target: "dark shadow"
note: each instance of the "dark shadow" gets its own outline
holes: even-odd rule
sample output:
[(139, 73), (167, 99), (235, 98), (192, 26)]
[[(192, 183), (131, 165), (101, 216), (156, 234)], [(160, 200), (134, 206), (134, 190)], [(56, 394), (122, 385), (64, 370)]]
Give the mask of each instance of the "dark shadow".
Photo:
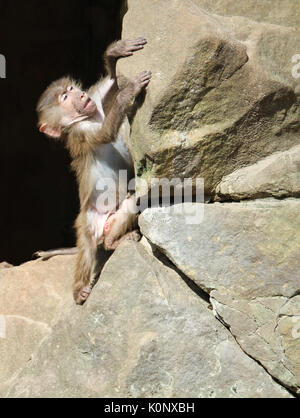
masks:
[(122, 23), (121, 19), (126, 11), (121, 0), (53, 0), (49, 2), (34, 0), (19, 2), (12, 0), (3, 0), (0, 4), (1, 54), (5, 56), (7, 65), (7, 79), (0, 79), (0, 85), (2, 101), (0, 131), (1, 144), (0, 169), (2, 192), (2, 201), (0, 217), (1, 240), (0, 247), (0, 261), (7, 261), (15, 265), (29, 260), (34, 252), (39, 249), (66, 247), (73, 247), (75, 243), (73, 224), (79, 208), (76, 180), (70, 170), (70, 158), (62, 144), (48, 139), (38, 132), (35, 108), (40, 95), (50, 83), (68, 73), (83, 82), (85, 88), (96, 82), (104, 70), (102, 56), (108, 44), (121, 37)]
[(153, 244), (151, 244), (153, 252), (153, 255), (163, 263), (166, 267), (170, 268), (176, 272), (193, 292), (198, 296), (204, 301), (210, 305), (210, 303), (209, 294), (204, 291), (194, 282), (180, 270), (177, 267), (166, 255), (162, 253), (160, 249)]

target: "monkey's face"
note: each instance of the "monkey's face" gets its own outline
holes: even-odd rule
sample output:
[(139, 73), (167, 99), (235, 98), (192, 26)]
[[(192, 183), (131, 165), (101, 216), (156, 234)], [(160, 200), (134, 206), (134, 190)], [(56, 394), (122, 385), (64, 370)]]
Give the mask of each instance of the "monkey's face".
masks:
[(96, 113), (97, 107), (95, 103), (85, 92), (74, 86), (70, 85), (58, 98), (59, 102), (59, 106), (61, 110), (62, 114), (62, 118), (61, 122), (62, 126), (67, 126), (71, 125), (76, 122), (82, 121), (91, 117)]

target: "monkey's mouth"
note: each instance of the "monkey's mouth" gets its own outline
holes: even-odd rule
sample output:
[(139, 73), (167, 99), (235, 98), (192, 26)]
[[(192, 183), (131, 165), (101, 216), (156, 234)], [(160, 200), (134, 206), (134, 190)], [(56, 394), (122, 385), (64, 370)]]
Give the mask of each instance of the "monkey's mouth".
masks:
[(90, 103), (91, 101), (91, 100), (89, 97), (85, 103), (84, 108), (85, 109), (86, 109)]

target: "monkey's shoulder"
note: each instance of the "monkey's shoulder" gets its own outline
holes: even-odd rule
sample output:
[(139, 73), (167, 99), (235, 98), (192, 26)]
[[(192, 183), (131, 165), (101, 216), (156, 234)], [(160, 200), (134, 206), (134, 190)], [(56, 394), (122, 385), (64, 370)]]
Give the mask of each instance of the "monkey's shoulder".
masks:
[(92, 150), (91, 144), (89, 140), (90, 136), (95, 135), (99, 129), (101, 129), (102, 124), (100, 120), (88, 120), (79, 122), (73, 125), (69, 131), (67, 135), (66, 145), (70, 153), (72, 158), (82, 157), (88, 153), (90, 153)]

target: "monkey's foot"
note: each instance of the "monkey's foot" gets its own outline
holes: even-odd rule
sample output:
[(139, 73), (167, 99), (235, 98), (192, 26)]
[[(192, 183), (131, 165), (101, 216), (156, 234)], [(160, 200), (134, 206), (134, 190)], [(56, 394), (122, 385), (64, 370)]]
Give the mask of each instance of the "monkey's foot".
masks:
[(135, 231), (130, 232), (124, 236), (124, 239), (127, 240), (131, 240), (136, 242), (140, 241), (141, 237), (141, 235), (138, 230), (133, 230)]
[(83, 305), (88, 298), (91, 292), (91, 288), (90, 286), (86, 286), (80, 290), (76, 292), (74, 292), (74, 299), (77, 305)]
[(137, 229), (133, 231), (127, 233), (119, 239), (113, 242), (110, 242), (110, 240), (106, 240), (105, 244), (105, 248), (108, 250), (114, 250), (125, 240), (131, 240), (137, 242), (141, 239), (141, 236)]

